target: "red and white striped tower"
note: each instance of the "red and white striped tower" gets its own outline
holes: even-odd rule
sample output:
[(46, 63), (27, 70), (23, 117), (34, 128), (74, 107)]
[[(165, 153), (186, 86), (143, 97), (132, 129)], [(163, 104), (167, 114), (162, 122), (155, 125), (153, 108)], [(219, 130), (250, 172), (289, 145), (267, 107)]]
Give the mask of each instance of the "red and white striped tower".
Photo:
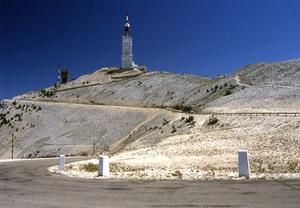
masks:
[(128, 36), (130, 31), (130, 25), (128, 21), (128, 12), (126, 12), (126, 17), (125, 30), (125, 35)]

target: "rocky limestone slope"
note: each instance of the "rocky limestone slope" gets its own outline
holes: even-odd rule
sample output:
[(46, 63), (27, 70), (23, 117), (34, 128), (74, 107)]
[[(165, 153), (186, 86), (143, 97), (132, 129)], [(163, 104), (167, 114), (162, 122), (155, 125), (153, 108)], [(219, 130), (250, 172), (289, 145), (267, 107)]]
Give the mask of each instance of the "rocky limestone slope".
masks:
[[(117, 68), (106, 68), (99, 70), (92, 74), (82, 76), (68, 84), (28, 93), (16, 97), (13, 99), (37, 100), (107, 105), (141, 107), (172, 108), (187, 111), (199, 112), (206, 111), (232, 111), (236, 109), (240, 111), (267, 111), (273, 109), (287, 111), (291, 111), (300, 110), (300, 106), (296, 104), (300, 102), (300, 59), (273, 63), (262, 63), (245, 66), (229, 76), (220, 76), (213, 79), (197, 76), (185, 74), (176, 74), (164, 72), (150, 72), (130, 71), (122, 72)], [(241, 81), (237, 83), (236, 77)]]
[[(150, 158), (154, 155), (146, 148), (155, 148), (155, 153), (167, 158), (184, 157), (200, 156), (207, 159), (206, 153), (220, 161), (223, 154), (230, 155), (231, 165), (235, 159), (234, 152), (241, 148), (246, 149), (253, 149), (257, 153), (263, 150), (267, 152), (280, 152), (271, 146), (278, 141), (282, 142), (280, 157), (284, 157), (288, 160), (279, 164), (278, 169), (293, 163), (299, 149), (299, 118), (288, 118), (284, 120), (280, 117), (265, 119), (254, 117), (218, 117), (216, 124), (208, 125), (213, 117), (209, 116), (197, 115), (199, 112), (300, 112), (300, 90), (299, 85), (300, 59), (282, 62), (247, 65), (228, 76), (220, 76), (214, 79), (184, 74), (175, 74), (164, 72), (121, 71), (117, 68), (106, 68), (99, 70), (92, 74), (82, 76), (64, 85), (50, 87), (45, 89), (27, 93), (1, 102), (0, 115), (0, 158), (10, 158), (11, 134), (15, 136), (15, 158), (26, 158), (56, 156), (60, 154), (73, 155), (84, 155), (93, 153), (93, 142), (95, 141), (97, 153), (106, 152), (113, 153), (124, 151), (128, 153), (141, 150), (142, 155)], [(227, 144), (222, 147), (217, 146), (219, 140)], [(260, 142), (266, 142), (271, 145), (263, 148)], [(173, 143), (178, 145), (177, 150), (173, 149)], [(292, 170), (297, 170), (297, 164)]]

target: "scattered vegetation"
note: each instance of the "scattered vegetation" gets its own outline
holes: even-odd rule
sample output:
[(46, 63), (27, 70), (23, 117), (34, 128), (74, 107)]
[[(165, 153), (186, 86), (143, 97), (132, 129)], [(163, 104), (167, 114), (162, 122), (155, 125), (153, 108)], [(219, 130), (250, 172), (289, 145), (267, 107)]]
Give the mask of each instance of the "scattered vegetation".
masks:
[(170, 122), (164, 118), (163, 121), (163, 126), (164, 126)]
[(231, 90), (227, 89), (229, 90), (226, 90), (224, 96), (227, 96), (232, 94)]
[(82, 152), (81, 151), (80, 156), (88, 156), (88, 152)]
[(5, 125), (10, 123), (10, 121), (6, 118), (6, 114), (1, 113), (0, 116), (0, 127), (1, 129), (2, 125)]
[(186, 117), (185, 123), (190, 123), (194, 121), (194, 116), (190, 115), (187, 119)]
[(3, 102), (0, 102), (0, 108), (2, 109), (6, 109), (7, 108), (7, 104), (4, 100)]
[(296, 160), (292, 161), (290, 161), (288, 165), (288, 170), (292, 172), (294, 172), (295, 171), (297, 167), (299, 162)]
[(43, 96), (41, 97), (45, 98), (43, 97), (51, 98), (55, 96), (55, 92), (53, 91), (48, 91), (44, 89), (43, 89), (39, 91), (39, 97)]
[(231, 84), (230, 85), (229, 87), (228, 84), (225, 82), (223, 86), (216, 85), (210, 88), (211, 89), (206, 89), (206, 93), (210, 93), (208, 92), (214, 93), (218, 91), (222, 91), (221, 92), (225, 90), (225, 94), (224, 92), (223, 96), (227, 96), (231, 94), (232, 94), (232, 89), (233, 89), (237, 86), (235, 86)]
[(182, 104), (178, 105), (180, 104), (175, 104), (177, 105), (173, 106), (173, 109), (178, 110), (180, 110), (186, 112), (190, 112), (194, 109), (190, 106), (186, 106)]
[(177, 130), (174, 125), (172, 125), (172, 129), (171, 133), (175, 133)]
[(94, 172), (98, 171), (98, 165), (91, 163), (86, 164), (80, 165), (80, 168), (79, 168), (82, 172), (82, 170), (88, 172)]
[(172, 174), (172, 176), (177, 177), (180, 179), (182, 179), (182, 175), (184, 175), (178, 170), (176, 170), (175, 173)]
[(215, 125), (218, 121), (218, 120), (215, 116), (211, 116), (213, 117), (210, 117), (207, 123), (208, 126)]
[(67, 165), (65, 168), (66, 171), (72, 170), (74, 166), (75, 165)]

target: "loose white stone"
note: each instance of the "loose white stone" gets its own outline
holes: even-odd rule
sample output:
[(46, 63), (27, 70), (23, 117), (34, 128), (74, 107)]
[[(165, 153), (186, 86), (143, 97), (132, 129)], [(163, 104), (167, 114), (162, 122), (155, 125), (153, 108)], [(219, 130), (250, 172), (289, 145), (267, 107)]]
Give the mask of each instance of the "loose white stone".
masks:
[(244, 177), (242, 176), (249, 177), (250, 177), (250, 172), (249, 163), (248, 154), (247, 150), (240, 150), (238, 154), (239, 173), (239, 177)]
[(59, 160), (59, 168), (57, 169), (61, 170), (64, 170), (65, 168), (65, 155), (60, 155)]
[(98, 176), (109, 176), (109, 160), (108, 156), (101, 156), (99, 159), (98, 174)]

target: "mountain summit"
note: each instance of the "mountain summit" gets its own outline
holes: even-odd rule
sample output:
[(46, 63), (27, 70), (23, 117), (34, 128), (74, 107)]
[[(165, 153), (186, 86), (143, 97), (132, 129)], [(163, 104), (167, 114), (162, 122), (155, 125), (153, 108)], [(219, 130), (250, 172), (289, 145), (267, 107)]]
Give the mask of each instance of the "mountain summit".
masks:
[[(11, 141), (14, 137), (14, 158), (50, 157), (62, 154), (69, 155), (86, 155), (94, 153), (119, 154), (128, 153), (128, 157), (148, 158), (161, 157), (163, 164), (176, 167), (182, 160), (186, 161), (186, 165), (205, 168), (210, 165), (208, 161), (213, 162), (220, 169), (235, 168), (236, 160), (236, 152), (240, 149), (248, 149), (251, 153), (251, 166), (257, 171), (261, 169), (263, 164), (273, 164), (269, 171), (286, 170), (294, 164), (295, 158), (299, 158), (299, 144), (300, 124), (298, 119), (300, 108), (300, 59), (281, 62), (252, 64), (241, 68), (229, 76), (221, 75), (214, 78), (210, 78), (193, 75), (151, 71), (130, 70), (125, 71), (115, 67), (101, 69), (91, 74), (84, 75), (70, 82), (27, 93), (2, 101), (0, 107), (0, 157), (4, 159), (11, 157)], [(262, 151), (268, 152), (265, 156), (260, 155)], [(279, 158), (281, 162), (276, 162), (273, 158)], [(291, 171), (297, 171), (298, 165)], [(264, 163), (259, 162), (263, 159)]]

